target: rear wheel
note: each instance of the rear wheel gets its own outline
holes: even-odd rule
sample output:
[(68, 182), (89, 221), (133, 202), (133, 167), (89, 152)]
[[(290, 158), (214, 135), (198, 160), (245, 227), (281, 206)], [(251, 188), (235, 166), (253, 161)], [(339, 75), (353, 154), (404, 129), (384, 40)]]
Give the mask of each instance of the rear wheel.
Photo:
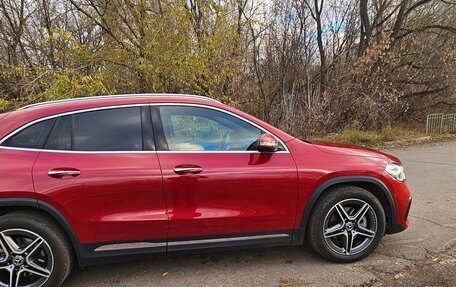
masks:
[(352, 262), (363, 258), (367, 256), (377, 247), (383, 236), (385, 228), (385, 216), (383, 208), (381, 204), (375, 196), (368, 191), (358, 187), (352, 186), (339, 186), (325, 193), (315, 206), (309, 222), (309, 240), (314, 249), (323, 257), (329, 260), (337, 262)]
[(0, 286), (20, 287), (25, 286), (30, 287), (53, 286), (59, 286), (70, 272), (72, 264), (72, 257), (68, 241), (57, 225), (56, 227), (52, 220), (36, 212), (14, 212), (0, 217)]

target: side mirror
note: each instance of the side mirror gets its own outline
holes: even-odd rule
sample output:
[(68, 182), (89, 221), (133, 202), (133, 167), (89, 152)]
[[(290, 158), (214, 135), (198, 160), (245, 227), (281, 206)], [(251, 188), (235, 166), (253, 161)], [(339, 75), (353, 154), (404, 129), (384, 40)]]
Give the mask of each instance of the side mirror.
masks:
[(263, 152), (274, 152), (278, 150), (278, 142), (276, 138), (273, 135), (269, 134), (263, 134), (259, 137), (258, 142), (258, 151)]

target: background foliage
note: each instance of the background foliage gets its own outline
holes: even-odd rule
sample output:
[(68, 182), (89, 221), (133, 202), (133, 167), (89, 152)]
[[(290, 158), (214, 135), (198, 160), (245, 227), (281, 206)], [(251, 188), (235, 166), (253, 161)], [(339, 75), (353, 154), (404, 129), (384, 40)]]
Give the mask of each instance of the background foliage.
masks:
[(357, 128), (378, 130), (398, 122), (409, 124), (421, 121), (426, 113), (454, 111), (456, 103), (456, 3), (452, 0), (157, 0), (0, 0), (0, 111), (7, 111), (24, 104), (47, 100), (108, 94), (158, 92), (198, 94), (215, 98), (234, 105), (293, 133), (302, 135), (337, 131), (353, 124)]

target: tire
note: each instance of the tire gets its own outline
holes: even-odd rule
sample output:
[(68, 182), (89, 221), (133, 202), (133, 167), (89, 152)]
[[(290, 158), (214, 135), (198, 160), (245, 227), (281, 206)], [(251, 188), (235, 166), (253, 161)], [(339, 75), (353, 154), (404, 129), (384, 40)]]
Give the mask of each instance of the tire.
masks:
[[(38, 212), (30, 211), (17, 211), (0, 216), (0, 247), (1, 251), (0, 260), (0, 265), (3, 269), (0, 278), (0, 286), (10, 286), (9, 279), (18, 280), (18, 286), (29, 285), (35, 287), (49, 286), (50, 287), (60, 286), (72, 269), (73, 257), (70, 243), (61, 229), (51, 218)], [(9, 256), (3, 251), (5, 250), (11, 255)]]
[[(356, 261), (366, 257), (374, 251), (380, 242), (385, 232), (385, 213), (381, 204), (377, 198), (370, 192), (359, 187), (346, 185), (341, 185), (326, 191), (313, 208), (308, 225), (308, 238), (311, 245), (322, 257), (330, 261), (343, 263)], [(357, 219), (354, 215), (358, 215)]]

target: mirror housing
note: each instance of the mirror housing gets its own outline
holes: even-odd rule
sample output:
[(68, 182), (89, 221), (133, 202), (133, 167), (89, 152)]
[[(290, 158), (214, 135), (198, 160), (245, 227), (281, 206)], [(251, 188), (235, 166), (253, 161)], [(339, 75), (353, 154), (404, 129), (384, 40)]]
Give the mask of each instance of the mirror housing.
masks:
[(258, 140), (258, 151), (263, 152), (276, 152), (278, 149), (278, 140), (272, 135), (267, 133), (261, 135)]

